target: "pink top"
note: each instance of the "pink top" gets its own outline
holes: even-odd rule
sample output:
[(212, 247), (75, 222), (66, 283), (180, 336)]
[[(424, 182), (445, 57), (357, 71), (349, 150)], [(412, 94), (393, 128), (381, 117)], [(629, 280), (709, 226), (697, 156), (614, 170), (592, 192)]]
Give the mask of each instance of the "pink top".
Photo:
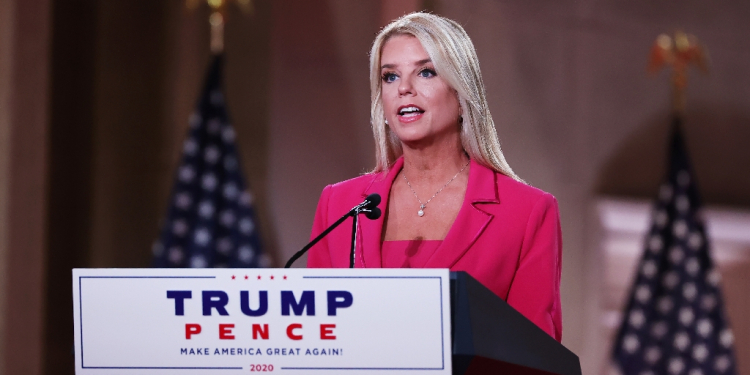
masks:
[(397, 241), (383, 241), (381, 247), (381, 256), (382, 268), (424, 268), (426, 263), (442, 243), (442, 240), (399, 240)]
[[(360, 227), (355, 268), (380, 267), (401, 267), (448, 268), (452, 271), (465, 271), (530, 320), (560, 342), (562, 337), (562, 313), (560, 299), (560, 287), (562, 252), (562, 238), (557, 201), (552, 195), (508, 177), (481, 164), (472, 158), (464, 201), (454, 222), (440, 245), (421, 243), (414, 256), (407, 256), (408, 245), (390, 244), (382, 242), (385, 213), (375, 220), (363, 219), (359, 221)], [(403, 158), (398, 158), (388, 171), (381, 173), (371, 173), (328, 186), (323, 190), (316, 212), (311, 238), (315, 237), (370, 194), (377, 193), (382, 197), (380, 208), (386, 211), (392, 186), (403, 165)], [(350, 261), (351, 228), (344, 224), (333, 230), (308, 252), (308, 267), (327, 268), (348, 268)]]

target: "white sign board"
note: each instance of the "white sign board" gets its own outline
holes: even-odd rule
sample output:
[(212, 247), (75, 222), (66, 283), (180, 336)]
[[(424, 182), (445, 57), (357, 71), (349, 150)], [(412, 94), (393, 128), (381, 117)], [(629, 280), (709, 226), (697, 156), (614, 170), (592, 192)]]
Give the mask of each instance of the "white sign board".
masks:
[(446, 269), (161, 269), (74, 269), (73, 274), (76, 374), (230, 374), (254, 372), (270, 372), (286, 374), (328, 374), (367, 374), (407, 372), (411, 374), (451, 374), (449, 276)]

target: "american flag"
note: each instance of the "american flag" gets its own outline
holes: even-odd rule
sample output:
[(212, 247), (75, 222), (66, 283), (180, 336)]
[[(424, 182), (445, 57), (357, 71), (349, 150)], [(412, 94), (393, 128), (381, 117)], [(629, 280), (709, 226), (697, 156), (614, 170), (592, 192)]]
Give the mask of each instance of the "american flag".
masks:
[(194, 268), (217, 267), (268, 267), (268, 259), (261, 251), (252, 196), (245, 185), (235, 144), (235, 133), (229, 121), (222, 86), (222, 56), (215, 55), (209, 70), (196, 110), (189, 119), (190, 128), (188, 136), (184, 143), (181, 163), (177, 172), (166, 219), (163, 224), (160, 237), (153, 245), (154, 267), (190, 267)]
[(720, 275), (711, 260), (699, 196), (682, 134), (680, 117), (675, 117), (672, 130), (667, 181), (660, 187), (659, 196), (654, 208), (651, 228), (645, 242), (645, 250), (638, 266), (634, 284), (614, 346), (613, 358), (616, 365), (624, 375), (680, 374), (691, 375), (736, 374), (737, 370), (733, 349), (734, 338), (724, 312), (720, 287)]

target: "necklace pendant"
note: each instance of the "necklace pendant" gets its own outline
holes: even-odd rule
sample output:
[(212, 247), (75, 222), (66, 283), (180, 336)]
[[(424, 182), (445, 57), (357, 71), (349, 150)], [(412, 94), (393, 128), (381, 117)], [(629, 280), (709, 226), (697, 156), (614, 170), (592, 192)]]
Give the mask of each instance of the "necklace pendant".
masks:
[(420, 206), (420, 210), (418, 212), (418, 216), (422, 217), (423, 215), (424, 217), (424, 211), (425, 205), (423, 204), (421, 205)]

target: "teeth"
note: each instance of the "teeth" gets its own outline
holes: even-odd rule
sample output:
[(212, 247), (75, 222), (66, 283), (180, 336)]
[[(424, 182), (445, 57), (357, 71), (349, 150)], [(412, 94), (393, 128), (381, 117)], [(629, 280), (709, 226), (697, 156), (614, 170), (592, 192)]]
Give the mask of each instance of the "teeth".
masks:
[(420, 111), (419, 108), (412, 106), (410, 107), (408, 107), (401, 109), (399, 113), (403, 115), (403, 114), (408, 113), (418, 112)]

